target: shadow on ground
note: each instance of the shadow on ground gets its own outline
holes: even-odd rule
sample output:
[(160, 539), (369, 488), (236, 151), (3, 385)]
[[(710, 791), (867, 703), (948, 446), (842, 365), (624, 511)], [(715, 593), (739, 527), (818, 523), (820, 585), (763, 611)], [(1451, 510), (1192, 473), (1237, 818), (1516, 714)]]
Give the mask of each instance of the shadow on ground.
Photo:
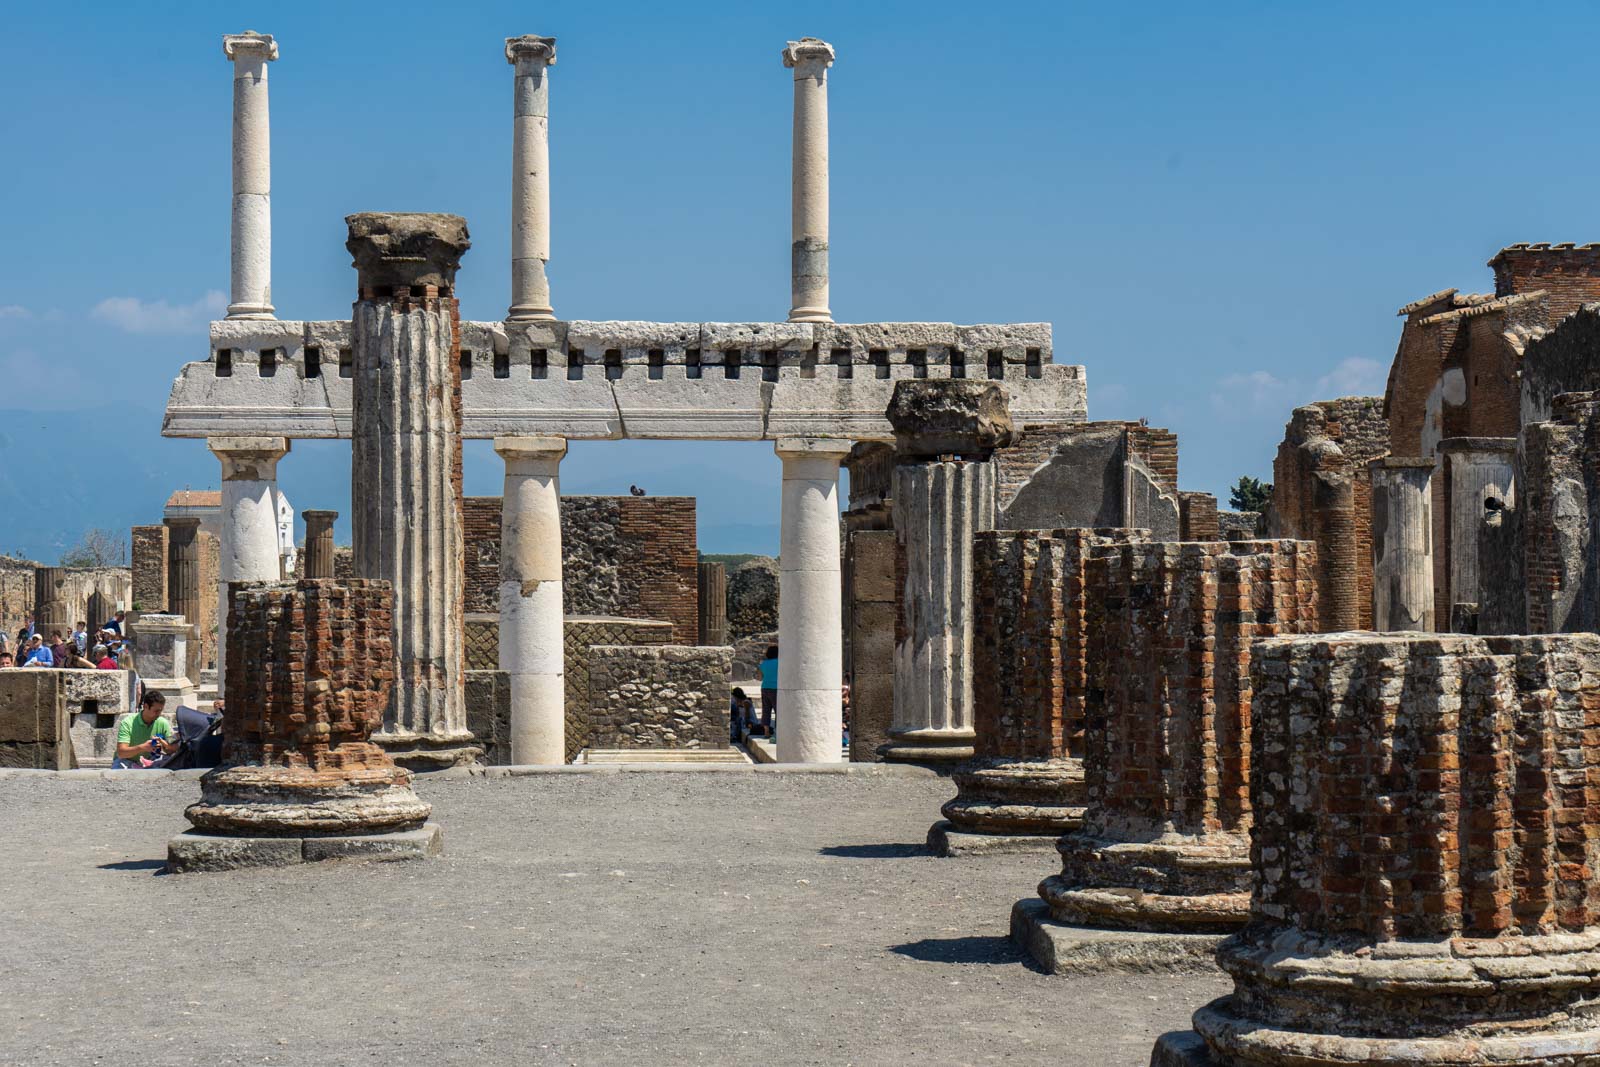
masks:
[(923, 962), (966, 964), (974, 963), (1000, 965), (1023, 964), (1034, 970), (1040, 970), (1027, 954), (1007, 937), (962, 936), (949, 938), (928, 938), (891, 947), (890, 951)]
[(930, 855), (925, 843), (908, 844), (894, 844), (882, 843), (874, 844), (829, 846), (819, 850), (820, 855), (846, 858), (869, 859), (890, 859)]
[(98, 865), (98, 869), (118, 871), (152, 871), (158, 875), (165, 874), (167, 865), (165, 859), (153, 859), (149, 860), (129, 860)]

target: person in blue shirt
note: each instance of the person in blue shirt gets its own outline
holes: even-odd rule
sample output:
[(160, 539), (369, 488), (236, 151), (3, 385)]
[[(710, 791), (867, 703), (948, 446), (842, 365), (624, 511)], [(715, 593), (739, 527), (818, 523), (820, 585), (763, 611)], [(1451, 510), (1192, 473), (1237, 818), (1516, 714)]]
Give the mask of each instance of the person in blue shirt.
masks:
[(33, 666), (50, 667), (54, 666), (54, 660), (49, 647), (44, 644), (42, 636), (36, 633), (29, 640), (23, 666)]
[(761, 678), (762, 722), (763, 733), (770, 739), (775, 737), (775, 720), (777, 705), (779, 646), (772, 645), (767, 648), (765, 657), (759, 665)]

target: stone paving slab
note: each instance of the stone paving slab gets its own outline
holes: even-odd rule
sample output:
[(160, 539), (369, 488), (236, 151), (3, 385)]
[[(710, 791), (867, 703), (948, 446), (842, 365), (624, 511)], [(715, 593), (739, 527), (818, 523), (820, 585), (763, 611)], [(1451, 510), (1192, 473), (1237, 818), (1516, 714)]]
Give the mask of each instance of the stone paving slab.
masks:
[(1056, 845), (1060, 835), (1017, 835), (972, 833), (960, 831), (949, 820), (941, 820), (930, 827), (927, 839), (928, 848), (934, 855), (946, 858), (1003, 854), (1017, 854), (1053, 857), (1058, 855)]
[(1044, 900), (1029, 897), (1015, 903), (1011, 915), (1011, 937), (1043, 970), (1056, 975), (1084, 975), (1104, 972), (1194, 974), (1219, 973), (1213, 954), (1226, 935), (1190, 934), (1107, 929), (1069, 924), (1053, 919)]
[(190, 830), (175, 835), (168, 843), (167, 869), (173, 873), (217, 872), (256, 867), (280, 867), (294, 864), (344, 859), (385, 861), (436, 857), (442, 849), (442, 830), (436, 823), (429, 823), (417, 830), (371, 835), (308, 838), (290, 837), (269, 838), (213, 835)]

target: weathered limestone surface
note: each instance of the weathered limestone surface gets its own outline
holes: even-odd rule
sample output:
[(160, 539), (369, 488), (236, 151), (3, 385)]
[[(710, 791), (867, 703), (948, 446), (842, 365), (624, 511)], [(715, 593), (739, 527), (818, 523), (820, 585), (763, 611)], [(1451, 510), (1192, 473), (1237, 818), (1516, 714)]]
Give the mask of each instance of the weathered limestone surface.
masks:
[(34, 668), (0, 670), (0, 767), (63, 770), (75, 767), (69, 729), (64, 671)]
[(223, 36), (223, 53), (234, 64), (231, 247), (231, 298), (227, 313), (229, 319), (272, 319), (274, 311), (271, 288), (270, 139), (267, 64), (279, 57), (278, 47), (272, 35), (248, 32)]
[[(850, 722), (850, 757), (852, 761), (880, 760), (879, 749), (888, 742), (894, 707), (895, 632), (897, 612), (896, 569), (897, 546), (893, 529), (859, 529), (850, 533), (845, 564), (848, 574), (846, 586), (851, 599), (848, 613), (851, 693)], [(736, 667), (736, 677), (744, 677)]]
[(467, 729), (463, 698), (463, 540), (460, 492), (458, 310), (452, 287), (460, 258), (470, 244), (464, 220), (452, 215), (357, 214), (348, 217), (349, 247), (359, 274), (360, 298), (356, 304), (353, 335), (355, 427), (352, 448), (353, 537), (358, 575), (391, 583), (394, 593), (394, 648), (397, 676), (383, 730), (376, 738), (401, 762), (422, 766), (445, 766), (473, 760), (478, 752)]
[(506, 319), (514, 321), (554, 320), (546, 268), (550, 255), (550, 203), (548, 129), (548, 68), (556, 63), (556, 38), (533, 35), (505, 39), (505, 58), (515, 68), (512, 188), (512, 302)]
[(588, 744), (595, 748), (728, 749), (727, 695), (732, 652), (728, 647), (642, 646), (595, 646), (588, 648), (589, 716)]
[(1261, 637), (1316, 630), (1316, 548), (1305, 541), (1126, 544), (1095, 549), (1088, 567), (1090, 684), (1085, 735), (1086, 808), (1081, 829), (1061, 837), (1062, 870), (1038, 888), (1057, 920), (1115, 927), (1224, 932), (1244, 923), (1249, 889), (1250, 656), (1252, 642)]
[(980, 532), (973, 543), (976, 664), (974, 674), (975, 756), (952, 773), (958, 793), (941, 811), (959, 833), (1028, 837), (1042, 850), (1053, 849), (1057, 836), (1081, 826), (1085, 800), (1083, 756), (1088, 692), (1089, 640), (1085, 569), (1096, 546), (1141, 541), (1147, 530), (1073, 530)]
[(124, 670), (64, 669), (53, 672), (61, 677), (73, 751), (79, 766), (108, 765), (115, 755), (115, 734), (121, 718), (136, 706), (133, 671)]
[(241, 583), (235, 586), (229, 633), (236, 656), (231, 659), (225, 765), (202, 778), (202, 799), (188, 808), (185, 816), (202, 833), (247, 837), (307, 837), (369, 834), (421, 829), (431, 809), (410, 790), (411, 776), (368, 739), (382, 720), (394, 674), (391, 632), (392, 597), (387, 582), (308, 580), (291, 583)]
[(306, 525), (304, 578), (335, 578), (335, 551), (333, 527), (338, 515), (337, 511), (312, 509), (301, 512)]
[(500, 561), (499, 668), (510, 676), (512, 705), (511, 758), (516, 765), (564, 763), (565, 754), (563, 583), (558, 465), (566, 452), (566, 442), (555, 438), (496, 438), (495, 448), (505, 462)]
[(1595, 990), (1600, 984), (1600, 881), (1594, 873), (1593, 842), (1600, 833), (1600, 728), (1594, 712), (1600, 690), (1600, 637), (1591, 634), (1536, 637), (1340, 634), (1264, 640), (1255, 649), (1254, 887), (1250, 924), (1218, 950), (1236, 990), (1195, 1013), (1195, 1035), (1165, 1035), (1156, 1046), (1153, 1065), (1376, 1064), (1390, 1067), (1585, 1064), (1600, 1060)]
[(179, 705), (196, 706), (197, 680), (187, 676), (188, 646), (194, 628), (182, 615), (144, 613), (130, 627), (134, 648), (134, 661), (145, 688), (163, 693), (169, 710), (174, 712)]
[(829, 145), (827, 99), (827, 73), (836, 56), (831, 44), (816, 38), (807, 37), (788, 42), (782, 54), (783, 65), (793, 70), (794, 99), (792, 167), (792, 304), (788, 319), (801, 322), (830, 322), (828, 257), (829, 249)]
[(497, 669), (474, 669), (470, 667), (465, 671), (465, 688), (464, 699), (469, 728), (483, 751), (482, 762), (490, 766), (511, 764), (511, 722), (512, 718), (511, 681), (508, 673)]
[(896, 636), (893, 722), (881, 755), (895, 761), (960, 761), (973, 755), (973, 606), (972, 544), (974, 535), (995, 526), (997, 473), (992, 457), (994, 449), (1008, 445), (1015, 435), (1003, 389), (989, 382), (913, 380), (898, 383), (887, 415), (896, 432), (896, 463), (893, 474), (893, 524), (904, 568)]
[(1373, 595), (1374, 626), (1381, 631), (1433, 631), (1435, 618), (1432, 495), (1433, 460), (1387, 457), (1369, 462), (1372, 495)]

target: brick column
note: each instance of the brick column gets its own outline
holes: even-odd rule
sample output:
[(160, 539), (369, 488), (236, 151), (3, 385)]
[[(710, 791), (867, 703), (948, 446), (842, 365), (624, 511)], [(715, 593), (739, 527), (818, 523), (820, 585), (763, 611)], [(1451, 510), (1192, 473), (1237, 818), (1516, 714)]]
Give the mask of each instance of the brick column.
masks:
[(1081, 829), (1061, 837), (1062, 873), (1042, 882), (1038, 891), (1059, 921), (1148, 930), (1225, 931), (1243, 924), (1250, 885), (1250, 807), (1246, 789), (1250, 763), (1250, 643), (1261, 637), (1316, 630), (1315, 546), (1304, 541), (1133, 544), (1094, 549), (1088, 567), (1089, 688), (1084, 747), (1086, 806)]
[(697, 569), (699, 622), (698, 627), (698, 643), (702, 646), (720, 646), (730, 644), (728, 633), (726, 610), (726, 568), (721, 562), (700, 562)]
[(306, 525), (305, 578), (334, 578), (334, 558), (335, 552), (333, 527), (339, 513), (331, 510), (308, 510), (301, 513)]
[(529, 35), (505, 39), (505, 57), (515, 68), (512, 197), (512, 299), (507, 321), (554, 320), (546, 268), (550, 255), (550, 200), (548, 130), (548, 68), (556, 63), (556, 40), (552, 37)]
[(1435, 623), (1432, 494), (1433, 459), (1386, 457), (1369, 462), (1372, 490), (1373, 598), (1374, 628), (1380, 631), (1433, 631)]
[(1088, 625), (1084, 573), (1092, 551), (1101, 546), (1148, 540), (1149, 531), (1110, 528), (980, 532), (974, 541), (975, 654), (974, 688), (975, 756), (952, 773), (958, 795), (941, 808), (947, 822), (934, 824), (928, 845), (937, 853), (1053, 850), (1058, 836), (1081, 825), (1085, 801), (1084, 736), (1088, 690)]
[(223, 37), (223, 53), (234, 65), (233, 96), (233, 146), (231, 248), (231, 299), (226, 313), (229, 319), (274, 319), (271, 288), (270, 137), (267, 64), (278, 58), (278, 47), (272, 36), (249, 31)]
[(1332, 632), (1362, 629), (1359, 561), (1355, 509), (1354, 475), (1348, 468), (1348, 462), (1340, 456), (1340, 466), (1313, 471), (1311, 479), (1321, 579), (1320, 606), (1323, 625)]
[(1003, 389), (992, 382), (950, 379), (897, 381), (887, 413), (896, 434), (896, 459), (893, 474), (893, 524), (905, 565), (895, 657), (894, 718), (882, 756), (895, 761), (954, 762), (973, 756), (973, 621), (972, 536), (994, 527), (998, 476), (992, 453), (1011, 442), (1014, 432)]
[(782, 54), (784, 66), (794, 71), (794, 104), (792, 159), (792, 302), (789, 321), (832, 322), (829, 304), (829, 158), (827, 96), (827, 74), (836, 56), (831, 45), (814, 37), (788, 42)]
[(1195, 1012), (1194, 1032), (1163, 1035), (1150, 1062), (1157, 1067), (1260, 1064), (1507, 1065), (1585, 1064), (1600, 1061), (1600, 1028), (1592, 1009), (1600, 975), (1600, 879), (1595, 875), (1594, 842), (1600, 838), (1600, 726), (1594, 715), (1600, 684), (1600, 637), (1338, 634), (1268, 640), (1255, 645), (1254, 886), (1248, 927), (1221, 945), (1217, 960), (1234, 981), (1234, 992)]
[(459, 309), (452, 287), (461, 256), (470, 245), (465, 220), (453, 215), (368, 213), (348, 216), (348, 246), (358, 271), (360, 296), (353, 309), (352, 507), (355, 572), (363, 577), (388, 581), (393, 588), (396, 677), (383, 730), (373, 736), (403, 766), (437, 767), (475, 761), (479, 752), (466, 725), (464, 698), (464, 544), (460, 498)]
[(208, 438), (208, 446), (222, 464), (221, 534), (219, 540), (216, 658), (219, 696), (226, 696), (226, 638), (230, 583), (242, 581), (275, 581), (281, 577), (276, 506), (276, 464), (290, 449), (290, 440), (281, 437)]

